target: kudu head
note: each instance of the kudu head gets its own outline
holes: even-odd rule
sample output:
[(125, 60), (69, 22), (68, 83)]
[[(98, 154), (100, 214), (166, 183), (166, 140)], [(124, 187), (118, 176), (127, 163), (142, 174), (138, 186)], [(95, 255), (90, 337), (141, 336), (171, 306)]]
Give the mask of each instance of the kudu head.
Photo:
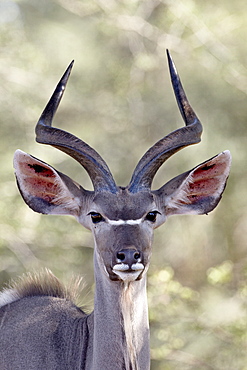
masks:
[(177, 101), (185, 126), (167, 135), (151, 147), (140, 160), (135, 169), (128, 187), (118, 187), (107, 165), (100, 155), (83, 141), (69, 133), (51, 126), (53, 118), (64, 92), (72, 67), (73, 61), (62, 77), (41, 116), (36, 127), (37, 142), (54, 146), (77, 160), (87, 171), (93, 184), (94, 191), (87, 191), (67, 176), (41, 161), (19, 150), (15, 154), (14, 163), (18, 185), (25, 202), (36, 212), (47, 214), (54, 214), (73, 215), (84, 226), (92, 231), (95, 239), (95, 257), (103, 275), (108, 279), (128, 282), (141, 279), (148, 269), (151, 253), (153, 230), (165, 222), (168, 216), (179, 214), (205, 214), (213, 210), (218, 203), (224, 190), (229, 173), (231, 157), (228, 151), (221, 153), (191, 170), (177, 176), (157, 190), (151, 190), (152, 181), (160, 166), (172, 155), (181, 149), (189, 145), (199, 143), (202, 131), (202, 127), (200, 122), (187, 99), (174, 64), (168, 51), (167, 53), (171, 79)]

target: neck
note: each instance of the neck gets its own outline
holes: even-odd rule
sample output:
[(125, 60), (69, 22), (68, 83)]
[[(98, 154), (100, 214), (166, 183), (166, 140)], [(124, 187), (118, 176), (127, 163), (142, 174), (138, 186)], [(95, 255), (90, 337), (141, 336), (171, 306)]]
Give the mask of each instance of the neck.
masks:
[(94, 327), (93, 350), (93, 369), (98, 369), (102, 368), (102, 364), (109, 370), (146, 370), (150, 369), (148, 312), (146, 292), (146, 279), (145, 275), (141, 280), (129, 283), (125, 283), (121, 281), (112, 281), (103, 273), (98, 261), (97, 256), (95, 256), (95, 275), (96, 285), (94, 311)]

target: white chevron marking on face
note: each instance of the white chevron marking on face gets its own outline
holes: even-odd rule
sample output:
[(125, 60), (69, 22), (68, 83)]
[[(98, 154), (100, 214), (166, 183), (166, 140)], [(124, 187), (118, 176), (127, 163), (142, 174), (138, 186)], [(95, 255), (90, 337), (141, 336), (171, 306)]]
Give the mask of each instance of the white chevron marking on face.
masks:
[(136, 225), (141, 223), (142, 222), (142, 218), (134, 220), (111, 220), (109, 219), (107, 220), (110, 225)]

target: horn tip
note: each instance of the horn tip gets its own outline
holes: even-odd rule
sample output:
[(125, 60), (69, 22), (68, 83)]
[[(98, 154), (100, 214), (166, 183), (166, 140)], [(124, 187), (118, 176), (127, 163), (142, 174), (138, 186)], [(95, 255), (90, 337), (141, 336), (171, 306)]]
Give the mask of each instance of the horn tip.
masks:
[(60, 81), (64, 87), (64, 89), (66, 85), (71, 72), (72, 68), (74, 64), (74, 60), (73, 59), (67, 68), (65, 72)]
[(172, 80), (177, 79), (179, 78), (176, 68), (175, 64), (169, 50), (167, 48), (166, 50), (167, 56), (169, 68), (170, 74)]
[(73, 66), (75, 61), (74, 62), (74, 58), (70, 63), (68, 67), (69, 70), (71, 70)]

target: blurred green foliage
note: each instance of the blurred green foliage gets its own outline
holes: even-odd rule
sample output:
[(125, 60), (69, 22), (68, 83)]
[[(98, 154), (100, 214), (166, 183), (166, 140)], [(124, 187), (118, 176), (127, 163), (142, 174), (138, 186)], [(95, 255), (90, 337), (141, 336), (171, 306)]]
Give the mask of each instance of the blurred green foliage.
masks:
[(156, 231), (148, 290), (150, 311), (152, 370), (207, 369), (247, 369), (247, 311), (247, 225), (246, 174), (247, 112), (246, 106), (247, 83), (247, 20), (246, 3), (242, 0), (229, 1), (163, 0), (0, 0), (0, 96), (1, 116), (0, 135), (1, 141), (0, 192), (0, 285), (24, 272), (48, 267), (65, 282), (73, 274), (83, 274), (88, 284), (85, 300), (92, 307), (93, 264), (92, 259), (92, 236), (69, 217), (51, 217), (34, 214), (23, 202), (16, 188), (12, 166), (13, 151), (20, 148), (49, 163), (90, 189), (91, 185), (86, 173), (70, 158), (52, 148), (36, 144), (34, 140), (34, 125), (62, 73), (73, 58), (76, 62), (65, 95), (54, 124), (82, 138), (99, 152), (107, 162), (120, 185), (126, 185), (139, 158), (154, 142), (183, 124), (170, 85), (165, 53), (167, 47), (172, 53), (189, 99), (204, 125), (203, 142), (199, 145), (183, 150), (167, 162), (159, 171), (153, 186), (158, 187), (179, 173), (189, 169), (224, 149), (230, 149), (233, 156), (231, 175), (221, 203), (213, 213), (206, 217), (192, 216), (170, 218), (165, 225)]

